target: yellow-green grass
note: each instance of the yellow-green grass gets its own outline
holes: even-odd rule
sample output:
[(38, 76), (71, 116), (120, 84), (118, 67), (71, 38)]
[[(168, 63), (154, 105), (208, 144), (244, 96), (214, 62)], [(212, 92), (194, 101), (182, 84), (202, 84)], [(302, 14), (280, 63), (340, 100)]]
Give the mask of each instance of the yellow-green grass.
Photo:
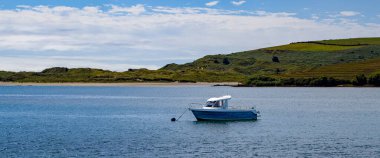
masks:
[(303, 72), (285, 75), (284, 77), (296, 77), (294, 78), (301, 77), (322, 77), (322, 76), (338, 78), (343, 79), (351, 79), (357, 75), (363, 74), (368, 75), (369, 75), (376, 72), (380, 72), (380, 58), (375, 58), (377, 59), (372, 59), (364, 61), (356, 62), (346, 63), (331, 65), (324, 66), (313, 69)]
[(331, 40), (315, 41), (317, 42), (329, 44), (346, 45), (361, 45), (365, 44), (370, 45), (380, 45), (380, 38), (353, 38), (349, 39), (341, 39)]
[(279, 50), (298, 51), (307, 51), (312, 52), (323, 51), (327, 52), (334, 51), (346, 50), (350, 49), (359, 48), (362, 46), (345, 46), (331, 45), (327, 45), (312, 43), (294, 43), (286, 45), (267, 48), (266, 50)]

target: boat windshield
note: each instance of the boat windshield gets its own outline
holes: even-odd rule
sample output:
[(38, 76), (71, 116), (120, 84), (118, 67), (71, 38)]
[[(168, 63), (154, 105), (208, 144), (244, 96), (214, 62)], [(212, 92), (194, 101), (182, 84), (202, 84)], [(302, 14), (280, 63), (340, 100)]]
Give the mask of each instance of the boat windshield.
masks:
[(213, 107), (215, 103), (215, 101), (209, 101), (206, 103), (206, 107)]
[(219, 101), (209, 101), (206, 103), (206, 107), (221, 107), (221, 102)]

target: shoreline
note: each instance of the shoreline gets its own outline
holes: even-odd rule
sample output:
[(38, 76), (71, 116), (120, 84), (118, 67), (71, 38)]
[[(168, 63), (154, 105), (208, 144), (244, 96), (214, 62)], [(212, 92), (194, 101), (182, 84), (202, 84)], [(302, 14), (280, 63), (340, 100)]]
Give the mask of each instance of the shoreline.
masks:
[(107, 86), (116, 86), (114, 87), (123, 86), (237, 86), (239, 82), (202, 82), (190, 83), (170, 82), (166, 82), (168, 83), (162, 82), (136, 82), (116, 83), (98, 83), (72, 82), (52, 83), (47, 83), (27, 82), (0, 82), (0, 86), (100, 86), (98, 87)]
[[(0, 82), (0, 86), (72, 86), (95, 87), (171, 87), (190, 86), (188, 87), (195, 86), (213, 86), (217, 87), (221, 86), (249, 88), (249, 87), (253, 88), (258, 86), (245, 86), (239, 84), (239, 82), (199, 82), (193, 83), (187, 82), (189, 83), (181, 82), (136, 82), (114, 83), (105, 83), (87, 82), (89, 83), (83, 82), (53, 82), (49, 83), (27, 82)], [(321, 86), (319, 87), (321, 88), (342, 88), (346, 87), (357, 88), (379, 88), (375, 86), (364, 85), (364, 86), (342, 85), (337, 85), (339, 86), (335, 86), (327, 87)], [(259, 86), (260, 88), (281, 87), (293, 88), (302, 87), (318, 87), (320, 86), (316, 86)]]

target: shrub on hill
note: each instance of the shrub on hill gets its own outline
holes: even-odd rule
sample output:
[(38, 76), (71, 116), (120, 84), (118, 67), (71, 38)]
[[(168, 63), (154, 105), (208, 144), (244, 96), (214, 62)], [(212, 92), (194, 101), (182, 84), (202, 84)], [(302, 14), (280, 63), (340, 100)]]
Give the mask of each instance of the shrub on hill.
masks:
[(341, 85), (345, 84), (349, 84), (352, 82), (345, 80), (336, 79), (332, 77), (307, 78), (287, 78), (277, 79), (269, 77), (261, 76), (258, 77), (253, 77), (247, 80), (244, 85), (247, 86), (303, 86), (324, 87), (329, 87)]
[(368, 83), (376, 86), (380, 86), (380, 74), (373, 74), (375, 75), (371, 75), (368, 80)]
[(272, 58), (272, 62), (276, 62), (279, 63), (280, 61), (278, 57), (277, 56), (273, 56)]
[(69, 71), (69, 69), (64, 67), (52, 67), (54, 68), (49, 68), (42, 71), (42, 73), (65, 73)]
[(28, 75), (22, 72), (18, 73), (16, 73), (4, 79), (4, 81), (17, 81), (27, 78)]
[(337, 80), (331, 77), (321, 77), (313, 79), (312, 79), (309, 84), (311, 86), (322, 86), (326, 87), (337, 86), (338, 84)]
[(363, 74), (359, 75), (355, 75), (357, 76), (353, 79), (352, 84), (356, 86), (362, 86), (366, 84), (367, 84), (367, 77)]
[(0, 81), (11, 81), (8, 79), (11, 79), (9, 78), (15, 74), (14, 72), (0, 71)]
[(257, 87), (264, 86), (279, 86), (281, 85), (281, 81), (279, 80), (274, 79), (274, 78), (263, 76), (256, 76), (258, 77), (253, 77), (247, 80), (244, 84), (246, 86), (259, 86)]
[(229, 59), (228, 58), (224, 58), (223, 61), (224, 66), (225, 65), (229, 65), (230, 63)]

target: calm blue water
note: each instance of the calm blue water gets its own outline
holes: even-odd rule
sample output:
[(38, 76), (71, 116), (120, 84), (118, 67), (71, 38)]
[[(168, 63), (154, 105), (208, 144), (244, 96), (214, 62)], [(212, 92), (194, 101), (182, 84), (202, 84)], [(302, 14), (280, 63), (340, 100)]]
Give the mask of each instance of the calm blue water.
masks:
[[(62, 157), (79, 156), (94, 157), (102, 156), (109, 157), (187, 157), (191, 156), (210, 157), (297, 157), (380, 157), (380, 89), (376, 88), (244, 88), (195, 86), (175, 87), (75, 87), (33, 86), (2, 86), (0, 90), (0, 157)], [(191, 112), (186, 113), (178, 122), (171, 122), (170, 118), (179, 116), (190, 102), (204, 102), (206, 98), (228, 94), (234, 97), (231, 101), (231, 105), (254, 105), (261, 111), (262, 117), (257, 121), (233, 122), (196, 122)]]

